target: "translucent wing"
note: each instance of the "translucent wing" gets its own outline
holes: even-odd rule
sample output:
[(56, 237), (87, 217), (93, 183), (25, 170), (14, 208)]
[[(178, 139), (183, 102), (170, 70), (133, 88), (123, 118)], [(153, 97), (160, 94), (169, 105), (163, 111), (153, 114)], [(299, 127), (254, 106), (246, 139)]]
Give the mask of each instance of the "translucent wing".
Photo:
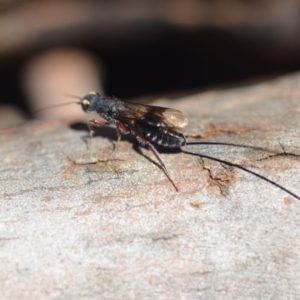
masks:
[(184, 114), (181, 111), (173, 109), (168, 108), (167, 107), (163, 113), (163, 114), (166, 120), (168, 120), (168, 124), (170, 124), (174, 126), (175, 127), (183, 127), (187, 125), (188, 121), (188, 120)]
[(184, 127), (188, 122), (187, 118), (183, 114), (181, 111), (169, 108), (154, 106), (146, 105), (131, 103), (124, 103), (124, 108), (117, 111), (117, 117), (120, 121), (124, 120), (123, 121), (131, 119), (149, 125), (156, 127), (174, 127), (180, 129)]

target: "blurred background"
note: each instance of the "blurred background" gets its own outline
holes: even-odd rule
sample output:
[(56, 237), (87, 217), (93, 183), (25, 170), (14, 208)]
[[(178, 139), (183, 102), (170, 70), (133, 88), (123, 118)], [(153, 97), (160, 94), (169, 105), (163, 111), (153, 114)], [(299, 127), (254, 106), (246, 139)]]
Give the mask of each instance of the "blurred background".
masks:
[[(244, 84), (295, 71), (300, 69), (300, 1), (296, 0), (172, 0), (152, 1), (148, 0), (98, 1), (93, 0), (77, 1), (65, 1), (45, 0), (41, 1), (19, 0), (0, 0), (0, 127), (7, 127), (21, 119), (32, 115), (33, 111), (42, 107), (70, 101), (66, 94), (73, 94), (81, 97), (91, 90), (96, 90), (104, 94), (118, 97), (122, 100), (149, 102), (160, 97), (174, 98), (221, 86)], [(42, 112), (38, 116), (46, 118), (74, 118), (82, 114), (80, 107), (76, 105)]]

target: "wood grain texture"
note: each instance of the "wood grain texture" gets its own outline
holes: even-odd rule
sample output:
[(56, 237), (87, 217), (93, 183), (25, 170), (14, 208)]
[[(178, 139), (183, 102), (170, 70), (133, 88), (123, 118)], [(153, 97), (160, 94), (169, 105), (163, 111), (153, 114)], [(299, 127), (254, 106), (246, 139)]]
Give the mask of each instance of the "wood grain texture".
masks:
[(300, 233), (299, 228), (300, 202), (285, 192), (250, 174), (200, 156), (211, 156), (238, 164), (271, 179), (300, 195), (299, 176), (300, 172), (299, 119), (300, 73), (256, 85), (209, 91), (174, 101), (160, 100), (154, 104), (182, 110), (189, 118), (188, 133), (206, 135), (204, 141), (237, 143), (269, 148), (270, 152), (213, 145), (188, 146), (183, 149), (200, 155), (190, 155), (183, 153), (161, 153), (162, 157), (180, 191), (176, 192), (148, 150), (139, 148), (132, 139), (126, 137), (120, 142), (112, 160), (105, 161), (117, 136), (112, 128), (99, 129), (93, 141), (91, 156), (82, 156), (86, 151), (86, 144), (82, 138), (88, 134), (84, 125), (67, 125), (61, 122), (41, 123), (33, 122), (21, 128), (2, 132), (0, 136), (0, 299), (255, 299), (295, 299), (300, 297)]

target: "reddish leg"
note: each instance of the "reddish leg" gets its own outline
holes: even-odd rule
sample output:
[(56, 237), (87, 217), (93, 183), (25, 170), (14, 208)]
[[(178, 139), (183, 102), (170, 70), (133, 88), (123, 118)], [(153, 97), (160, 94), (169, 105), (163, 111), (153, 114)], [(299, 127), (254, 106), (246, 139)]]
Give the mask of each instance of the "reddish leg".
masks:
[(93, 119), (91, 119), (90, 121), (89, 119), (88, 126), (90, 134), (91, 138), (92, 137), (94, 133), (93, 126), (101, 127), (108, 126), (109, 124), (109, 123), (104, 121)]
[(118, 138), (118, 142), (120, 141), (121, 137), (121, 133), (127, 134), (131, 133), (130, 129), (127, 128), (123, 123), (119, 122), (118, 122), (116, 126), (116, 129)]
[(177, 192), (179, 191), (177, 187), (170, 176), (168, 171), (164, 163), (160, 157), (159, 154), (156, 149), (147, 139), (140, 135), (138, 135), (138, 140), (142, 143), (149, 149), (150, 149), (155, 156), (161, 166), (167, 177), (174, 187)]
[(91, 144), (92, 138), (95, 132), (94, 133), (93, 126), (102, 127), (109, 125), (109, 123), (104, 121), (94, 119), (90, 119), (92, 120), (89, 120), (88, 125), (90, 136), (89, 144), (88, 146), (88, 150), (89, 152), (91, 148)]
[(130, 133), (130, 130), (126, 127), (124, 127), (126, 126), (122, 124), (124, 123), (118, 122), (116, 125), (117, 139), (117, 143), (114, 143), (114, 148), (112, 152), (109, 156), (110, 159), (111, 157), (116, 149), (116, 148), (118, 144), (121, 139), (121, 135), (122, 133), (126, 134)]
[[(114, 148), (110, 155), (108, 156), (107, 160), (109, 160), (113, 154), (116, 148), (116, 146), (119, 142), (121, 139), (121, 135), (122, 133), (126, 134), (130, 133), (130, 131), (123, 123), (119, 122), (116, 125), (117, 138), (118, 138), (116, 145), (114, 142)], [(110, 123), (103, 121), (94, 119), (90, 119), (88, 123), (88, 126), (90, 134), (90, 138), (89, 149), (91, 148), (91, 140), (93, 136), (94, 133), (93, 126), (102, 127), (110, 125)]]

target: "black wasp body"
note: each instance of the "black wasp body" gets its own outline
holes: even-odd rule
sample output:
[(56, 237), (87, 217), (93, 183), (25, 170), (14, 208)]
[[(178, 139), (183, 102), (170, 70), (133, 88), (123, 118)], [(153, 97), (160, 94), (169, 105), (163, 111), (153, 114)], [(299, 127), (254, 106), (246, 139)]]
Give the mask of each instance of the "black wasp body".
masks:
[[(84, 111), (88, 113), (95, 111), (110, 124), (119, 126), (122, 133), (127, 133), (131, 133), (143, 141), (145, 139), (149, 140), (155, 144), (168, 148), (178, 148), (185, 145), (186, 141), (185, 137), (182, 132), (182, 127), (187, 124), (187, 119), (180, 111), (168, 108), (130, 103), (125, 103), (118, 99), (104, 97), (95, 92), (91, 92), (81, 100), (81, 104)], [(102, 121), (101, 124), (95, 124), (92, 121), (91, 125), (102, 126)], [(125, 132), (123, 127), (126, 128)]]
[(177, 149), (186, 144), (186, 139), (183, 133), (183, 127), (187, 124), (188, 120), (180, 111), (168, 108), (124, 102), (114, 98), (104, 97), (95, 92), (90, 92), (80, 102), (83, 110), (88, 113), (96, 111), (105, 121), (93, 119), (89, 121), (89, 128), (91, 136), (94, 134), (93, 126), (105, 126), (111, 124), (115, 125), (118, 137), (118, 142), (121, 138), (121, 133), (127, 134), (132, 133), (140, 143), (144, 145), (153, 152), (175, 189), (178, 190), (170, 176), (165, 165), (161, 159), (156, 149), (153, 144), (167, 148)]

